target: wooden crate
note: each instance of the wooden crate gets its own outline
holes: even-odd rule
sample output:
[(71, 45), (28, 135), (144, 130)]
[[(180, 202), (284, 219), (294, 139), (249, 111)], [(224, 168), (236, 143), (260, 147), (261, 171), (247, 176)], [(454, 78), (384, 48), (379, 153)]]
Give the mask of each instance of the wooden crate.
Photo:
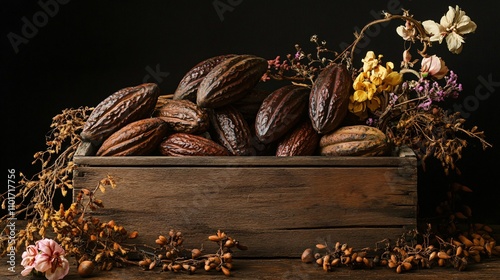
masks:
[(82, 188), (94, 188), (101, 179), (110, 174), (116, 181), (117, 187), (99, 195), (106, 207), (98, 210), (94, 215), (104, 220), (112, 219), (129, 230), (138, 230), (140, 238), (135, 242), (153, 245), (159, 234), (166, 234), (170, 228), (183, 231), (187, 248), (199, 248), (202, 243), (209, 246), (207, 237), (220, 229), (250, 248), (246, 251), (237, 252), (240, 257), (297, 257), (306, 248), (323, 241), (347, 243), (355, 248), (372, 247), (383, 238), (397, 238), (408, 229), (416, 227), (417, 195), (417, 162), (413, 151), (401, 149), (397, 155), (384, 157), (326, 157), (322, 156), (290, 157), (261, 156), (257, 157), (172, 157), (154, 156), (132, 157), (96, 157), (91, 145), (83, 143), (73, 159), (77, 166), (74, 178), (75, 194)]

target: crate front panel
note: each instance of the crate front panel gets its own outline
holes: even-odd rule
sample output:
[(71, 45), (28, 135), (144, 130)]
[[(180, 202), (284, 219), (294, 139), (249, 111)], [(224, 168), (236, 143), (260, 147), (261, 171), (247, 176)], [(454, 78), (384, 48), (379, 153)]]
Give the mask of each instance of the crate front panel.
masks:
[(182, 230), (198, 247), (200, 240), (205, 241), (207, 236), (221, 229), (232, 234), (253, 249), (241, 253), (245, 256), (258, 257), (283, 256), (288, 257), (298, 256), (305, 247), (325, 238), (338, 238), (358, 247), (373, 246), (374, 242), (387, 238), (394, 238), (406, 228), (416, 227), (416, 169), (413, 161), (403, 158), (400, 166), (361, 167), (349, 166), (272, 166), (260, 167), (184, 166), (180, 167), (142, 166), (135, 167), (107, 166), (78, 166), (74, 179), (75, 192), (82, 188), (95, 188), (98, 181), (110, 174), (116, 180), (117, 188), (98, 194), (106, 206), (94, 214), (103, 219), (112, 219), (131, 230), (139, 230), (140, 242), (153, 244), (158, 235), (166, 232), (171, 228)]

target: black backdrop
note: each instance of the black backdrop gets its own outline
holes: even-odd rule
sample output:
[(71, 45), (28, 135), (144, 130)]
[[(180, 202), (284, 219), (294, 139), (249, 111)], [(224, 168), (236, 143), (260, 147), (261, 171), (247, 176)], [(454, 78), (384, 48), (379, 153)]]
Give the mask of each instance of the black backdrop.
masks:
[[(497, 122), (500, 118), (498, 106), (500, 86), (498, 28), (498, 2), (490, 1), (487, 5), (474, 1), (387, 0), (329, 1), (324, 0), (290, 1), (243, 0), (171, 1), (98, 1), (54, 0), (26, 1), (9, 0), (2, 1), (1, 16), (2, 23), (1, 52), (3, 139), (2, 159), (7, 168), (29, 175), (39, 171), (39, 165), (31, 165), (33, 153), (45, 149), (44, 138), (53, 117), (64, 109), (96, 105), (107, 96), (121, 88), (139, 84), (145, 81), (158, 83), (163, 94), (172, 93), (181, 77), (196, 63), (211, 56), (227, 53), (251, 53), (268, 59), (294, 52), (294, 44), (299, 43), (308, 51), (315, 51), (308, 38), (317, 33), (333, 50), (339, 50), (340, 45), (352, 42), (354, 31), (380, 16), (381, 11), (397, 12), (396, 8), (408, 9), (419, 20), (433, 19), (437, 22), (450, 6), (459, 5), (478, 25), (476, 33), (467, 35), (463, 54), (455, 55), (448, 52), (445, 45), (435, 44), (431, 50), (444, 58), (450, 68), (456, 72), (465, 90), (461, 98), (452, 103), (463, 108), (469, 125), (476, 124), (486, 132), (487, 140), (495, 146), (483, 152), (478, 143), (472, 142), (464, 153), (464, 159), (458, 162), (463, 174), (456, 179), (475, 191), (464, 198), (472, 206), (474, 219), (498, 223), (500, 188), (498, 169), (500, 138)], [(403, 22), (393, 22), (372, 30), (361, 51), (373, 50), (399, 65), (404, 42), (395, 34), (395, 28)], [(438, 166), (432, 166), (429, 171), (419, 174), (419, 194), (421, 216), (432, 215), (435, 204), (443, 199), (447, 181)]]

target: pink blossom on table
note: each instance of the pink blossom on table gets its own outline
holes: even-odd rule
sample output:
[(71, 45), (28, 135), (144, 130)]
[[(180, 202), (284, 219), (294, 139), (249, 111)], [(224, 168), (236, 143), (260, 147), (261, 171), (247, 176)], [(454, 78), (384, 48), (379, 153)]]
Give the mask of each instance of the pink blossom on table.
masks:
[(68, 260), (64, 257), (65, 251), (58, 243), (51, 239), (43, 239), (36, 242), (37, 247), (38, 245), (39, 252), (35, 258), (35, 265), (34, 267), (37, 271), (44, 272), (47, 279), (50, 280), (58, 280), (64, 278), (69, 271), (69, 264)]
[(22, 260), (21, 264), (24, 268), (24, 269), (21, 273), (21, 275), (26, 276), (30, 274), (35, 265), (35, 258), (38, 252), (37, 246), (33, 245), (29, 245), (23, 253), (22, 256)]
[(444, 61), (440, 58), (435, 55), (434, 55), (423, 58), (421, 62), (421, 70), (420, 70), (423, 76), (431, 75), (433, 77), (437, 79), (442, 79), (447, 74), (449, 70)]

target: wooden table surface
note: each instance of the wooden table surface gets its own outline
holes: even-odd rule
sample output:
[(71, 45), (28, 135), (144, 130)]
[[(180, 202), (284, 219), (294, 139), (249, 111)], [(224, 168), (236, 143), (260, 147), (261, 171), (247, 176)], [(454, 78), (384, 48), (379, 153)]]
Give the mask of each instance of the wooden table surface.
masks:
[[(351, 269), (344, 267), (339, 267), (330, 272), (325, 272), (316, 265), (303, 263), (298, 259), (235, 259), (231, 277), (226, 277), (220, 272), (207, 272), (200, 270), (190, 275), (184, 272), (161, 272), (159, 268), (151, 271), (146, 271), (136, 266), (131, 266), (123, 268), (116, 268), (110, 271), (99, 271), (88, 279), (110, 280), (127, 279), (146, 279), (150, 280), (161, 279), (190, 279), (194, 280), (203, 279), (283, 279), (298, 280), (343, 279), (426, 279), (496, 279), (500, 279), (500, 258), (485, 259), (479, 263), (470, 264), (465, 271), (459, 271), (453, 268), (434, 267), (429, 269), (417, 269), (398, 274), (392, 269), (385, 267), (378, 267), (371, 269)], [(34, 279), (45, 279), (44, 277), (40, 278), (25, 277), (20, 275), (22, 268), (18, 262), (15, 274), (7, 270), (8, 266), (3, 260), (0, 266), (0, 279), (17, 279), (21, 280)], [(76, 268), (73, 264), (65, 280), (82, 279), (76, 272)]]

